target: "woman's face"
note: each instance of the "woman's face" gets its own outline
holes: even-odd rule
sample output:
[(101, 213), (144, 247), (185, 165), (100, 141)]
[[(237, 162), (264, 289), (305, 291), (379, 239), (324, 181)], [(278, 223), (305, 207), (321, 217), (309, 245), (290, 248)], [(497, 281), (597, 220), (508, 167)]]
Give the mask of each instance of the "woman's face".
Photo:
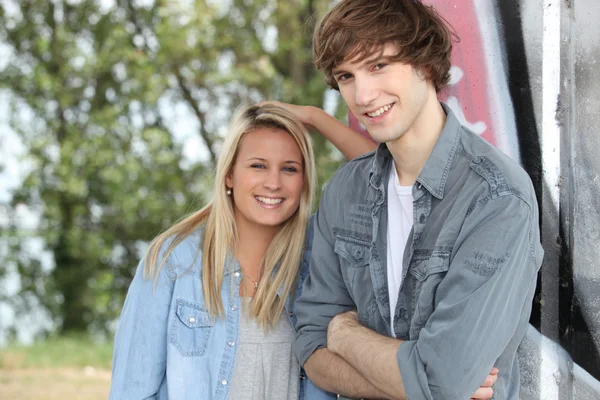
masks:
[(247, 228), (256, 229), (268, 229), (277, 228), (291, 217), (299, 207), (304, 185), (304, 165), (301, 151), (294, 138), (287, 132), (281, 129), (261, 127), (244, 135), (240, 141), (236, 160), (231, 171), (226, 179), (226, 184), (232, 191), (235, 219), (239, 230), (244, 224)]

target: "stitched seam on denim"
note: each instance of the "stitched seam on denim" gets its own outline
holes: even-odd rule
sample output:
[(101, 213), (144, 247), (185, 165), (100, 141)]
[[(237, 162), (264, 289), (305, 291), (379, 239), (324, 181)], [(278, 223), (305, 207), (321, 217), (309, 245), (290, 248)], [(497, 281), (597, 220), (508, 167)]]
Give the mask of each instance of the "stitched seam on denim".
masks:
[(532, 227), (533, 221), (532, 215), (533, 217), (533, 210), (530, 204), (520, 197), (519, 198), (528, 206), (529, 210), (528, 216), (529, 222), (529, 236), (528, 234), (529, 240), (529, 244), (530, 250), (534, 264), (534, 265), (538, 265), (537, 260), (534, 249), (533, 242), (533, 231)]
[[(475, 156), (471, 155), (472, 159), (469, 165), (472, 170), (485, 179), (490, 188), (490, 191), (493, 197), (499, 197), (508, 194), (513, 190), (509, 185), (504, 175), (501, 171), (490, 159), (485, 156)], [(476, 164), (473, 160), (478, 157), (480, 161)]]
[[(427, 263), (426, 267), (422, 271), (414, 267), (410, 267), (408, 272), (418, 280), (423, 281), (431, 275), (448, 271), (449, 269), (450, 252), (442, 251), (444, 252), (436, 251), (431, 253), (431, 257), (414, 259), (415, 264), (420, 263)], [(428, 266), (433, 259), (439, 259), (443, 260), (442, 265), (433, 267)], [(413, 265), (412, 261), (409, 265)]]
[(340, 241), (336, 241), (336, 245), (334, 247), (334, 252), (338, 254), (350, 263), (353, 268), (359, 268), (368, 265), (371, 257), (371, 250), (365, 246), (360, 246), (364, 248), (364, 254), (359, 258), (354, 255), (342, 244), (338, 245), (337, 243), (342, 243), (351, 244), (348, 242)]
[(438, 257), (443, 257), (452, 253), (452, 246), (437, 246), (432, 249), (414, 249), (412, 257), (410, 261), (417, 260), (427, 259), (433, 256)]
[(371, 247), (371, 236), (367, 234), (359, 234), (353, 231), (339, 228), (333, 228), (333, 233), (336, 238), (343, 241), (351, 242), (355, 244), (367, 246)]
[(455, 134), (454, 140), (443, 174), (441, 180), (439, 190), (439, 199), (443, 198), (444, 190), (446, 182), (459, 146), (460, 139), (462, 135), (462, 125), (459, 125)]

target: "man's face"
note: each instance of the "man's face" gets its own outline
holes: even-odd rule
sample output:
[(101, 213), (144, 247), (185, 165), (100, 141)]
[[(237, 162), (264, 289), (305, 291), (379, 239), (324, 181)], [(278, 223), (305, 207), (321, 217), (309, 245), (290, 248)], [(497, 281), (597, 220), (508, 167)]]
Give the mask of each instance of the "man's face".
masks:
[(382, 143), (394, 141), (400, 138), (414, 126), (430, 96), (436, 93), (432, 85), (425, 80), (421, 73), (409, 65), (389, 60), (389, 57), (397, 54), (398, 50), (397, 45), (389, 43), (383, 47), (383, 52), (380, 56), (362, 61), (345, 61), (332, 70), (333, 75), (338, 84), (340, 92), (350, 110), (366, 128), (376, 141)]

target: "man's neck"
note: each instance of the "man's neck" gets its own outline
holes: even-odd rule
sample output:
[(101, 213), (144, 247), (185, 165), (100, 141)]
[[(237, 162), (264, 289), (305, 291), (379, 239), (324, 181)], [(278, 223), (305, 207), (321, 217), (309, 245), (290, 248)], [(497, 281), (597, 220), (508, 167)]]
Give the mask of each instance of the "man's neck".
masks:
[(440, 136), (446, 121), (446, 115), (434, 92), (421, 112), (416, 118), (411, 127), (401, 137), (394, 141), (386, 143), (387, 146), (394, 159), (395, 167), (397, 171), (401, 186), (412, 186), (416, 180), (424, 166)]

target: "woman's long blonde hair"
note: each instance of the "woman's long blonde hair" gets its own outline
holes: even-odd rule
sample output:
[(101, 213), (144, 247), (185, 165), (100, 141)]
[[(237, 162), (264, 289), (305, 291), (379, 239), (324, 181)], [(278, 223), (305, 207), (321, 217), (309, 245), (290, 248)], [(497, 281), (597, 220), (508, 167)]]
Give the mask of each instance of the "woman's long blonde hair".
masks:
[[(265, 330), (279, 319), (288, 298), (294, 293), (300, 264), (303, 256), (306, 227), (314, 202), (316, 183), (316, 175), (312, 142), (308, 133), (304, 127), (293, 115), (283, 108), (269, 104), (240, 107), (233, 117), (217, 161), (213, 198), (206, 206), (185, 218), (156, 237), (151, 243), (144, 263), (144, 277), (158, 279), (160, 271), (172, 251), (188, 236), (204, 224), (204, 242), (202, 252), (202, 283), (205, 306), (208, 312), (215, 316), (223, 317), (224, 308), (220, 293), (224, 280), (227, 267), (230, 273), (233, 268), (232, 257), (239, 241), (234, 218), (232, 198), (226, 194), (226, 178), (235, 164), (241, 137), (257, 128), (268, 127), (282, 129), (290, 134), (299, 146), (303, 158), (304, 186), (299, 207), (293, 215), (284, 222), (266, 250), (261, 265), (263, 279), (251, 303), (249, 313), (264, 325)], [(167, 242), (168, 246), (163, 252), (163, 247)]]

